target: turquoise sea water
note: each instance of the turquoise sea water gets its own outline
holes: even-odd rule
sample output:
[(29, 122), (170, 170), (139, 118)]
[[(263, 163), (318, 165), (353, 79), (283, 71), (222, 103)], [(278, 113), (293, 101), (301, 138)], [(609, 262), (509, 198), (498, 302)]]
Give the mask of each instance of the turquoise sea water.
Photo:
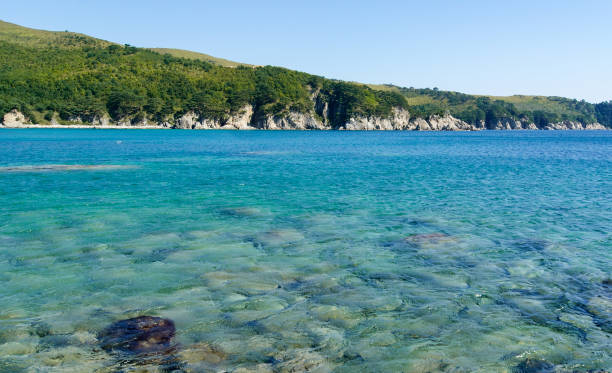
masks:
[[(251, 372), (503, 372), (526, 371), (526, 358), (561, 372), (612, 369), (612, 172), (612, 132), (489, 132), (465, 133), (361, 132), (270, 132), (119, 130), (27, 130), (0, 130), (0, 372), (103, 372), (162, 371), (160, 364), (121, 360), (99, 348), (97, 334), (113, 321), (145, 314), (173, 319), (176, 325), (177, 356), (185, 372), (232, 371)], [(108, 165), (90, 169), (73, 165)]]

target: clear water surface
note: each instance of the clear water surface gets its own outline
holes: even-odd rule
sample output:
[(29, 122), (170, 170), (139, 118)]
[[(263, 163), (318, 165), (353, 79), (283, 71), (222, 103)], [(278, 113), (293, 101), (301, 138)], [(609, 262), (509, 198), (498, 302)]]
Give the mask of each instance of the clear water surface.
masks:
[[(160, 363), (123, 360), (100, 349), (97, 334), (113, 321), (141, 315), (162, 316), (176, 322), (177, 356), (184, 371), (289, 372), (512, 372), (526, 367), (526, 358), (564, 372), (612, 369), (612, 173), (612, 132), (481, 132), (475, 133), (198, 131), (29, 129), (0, 131), (0, 372), (69, 372), (164, 371)], [(68, 167), (48, 169), (55, 165), (117, 165), (107, 168)]]

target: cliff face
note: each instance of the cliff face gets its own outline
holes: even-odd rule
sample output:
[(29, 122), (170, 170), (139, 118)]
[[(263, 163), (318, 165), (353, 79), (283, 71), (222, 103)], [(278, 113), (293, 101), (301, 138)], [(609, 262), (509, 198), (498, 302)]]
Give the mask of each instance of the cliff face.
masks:
[[(102, 127), (106, 128), (121, 127), (171, 128), (180, 129), (221, 129), (244, 130), (258, 129), (273, 130), (408, 130), (421, 131), (473, 131), (489, 129), (496, 130), (606, 130), (606, 127), (598, 123), (585, 124), (573, 121), (565, 121), (554, 123), (541, 127), (527, 121), (505, 118), (492, 125), (487, 126), (483, 123), (473, 125), (449, 115), (442, 116), (434, 115), (427, 118), (411, 118), (409, 111), (401, 108), (394, 108), (389, 118), (379, 117), (353, 116), (340, 126), (333, 127), (328, 119), (329, 115), (327, 105), (323, 105), (319, 114), (309, 113), (301, 113), (292, 111), (284, 115), (255, 116), (253, 106), (247, 104), (235, 114), (224, 120), (201, 118), (196, 112), (189, 112), (172, 121), (156, 122), (151, 121), (145, 117), (137, 120), (125, 118), (115, 122), (107, 116), (100, 117), (96, 116), (92, 117), (77, 116), (69, 119), (74, 126), (85, 127)], [(23, 114), (15, 109), (3, 115), (2, 126), (14, 128), (36, 126)], [(60, 125), (53, 118), (50, 125), (39, 125), (43, 127), (67, 127), (71, 125)]]
[(306, 114), (295, 112), (291, 112), (287, 115), (283, 116), (267, 116), (256, 122), (256, 127), (260, 129), (277, 130), (325, 130), (332, 129), (331, 126), (325, 125), (322, 121), (312, 114)]
[(449, 115), (443, 116), (437, 116), (435, 115), (430, 117), (428, 121), (419, 121), (419, 130), (451, 131), (472, 130), (477, 130), (481, 129)]
[(3, 117), (2, 125), (10, 127), (11, 126), (18, 126), (24, 124), (29, 123), (29, 119), (25, 117), (22, 113), (16, 110), (11, 110), (10, 112), (6, 113)]
[(387, 118), (375, 117), (352, 117), (339, 129), (350, 130), (403, 130), (410, 129), (410, 115), (407, 110), (399, 108), (394, 108), (391, 117)]
[(547, 125), (542, 129), (551, 130), (562, 130), (566, 129), (575, 130), (603, 130), (608, 128), (599, 123), (595, 123), (583, 124), (579, 122), (571, 121), (561, 121), (563, 122), (554, 123)]

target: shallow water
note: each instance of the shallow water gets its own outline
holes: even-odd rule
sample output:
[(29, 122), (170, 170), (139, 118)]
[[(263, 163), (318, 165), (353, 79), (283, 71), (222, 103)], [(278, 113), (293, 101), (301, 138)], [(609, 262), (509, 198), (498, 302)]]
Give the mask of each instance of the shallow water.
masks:
[[(510, 372), (527, 358), (545, 360), (559, 371), (612, 369), (612, 287), (606, 280), (612, 276), (612, 132), (481, 132), (477, 133), (196, 131), (27, 129), (0, 131), (0, 372), (72, 372), (157, 371), (154, 363), (123, 360), (99, 348), (98, 333), (116, 320), (143, 315), (171, 318), (176, 324), (177, 355), (185, 372), (227, 371), (264, 371)], [(84, 165), (50, 170), (47, 165)]]

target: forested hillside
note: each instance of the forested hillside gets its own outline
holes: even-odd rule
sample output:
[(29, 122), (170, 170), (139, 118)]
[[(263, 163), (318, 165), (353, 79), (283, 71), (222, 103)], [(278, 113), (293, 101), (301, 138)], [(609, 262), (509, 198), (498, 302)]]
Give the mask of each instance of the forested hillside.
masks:
[(331, 124), (341, 123), (353, 115), (378, 116), (389, 116), (393, 107), (408, 107), (405, 100), (399, 93), (375, 90), (363, 85), (330, 80), (321, 77), (277, 67), (251, 67), (247, 66), (227, 67), (202, 60), (177, 57), (127, 45), (123, 46), (72, 33), (48, 32), (27, 29), (4, 23), (0, 29), (0, 112), (17, 109), (39, 122), (49, 121), (57, 115), (61, 121), (75, 117), (87, 118), (107, 114), (113, 119), (148, 117), (155, 121), (162, 121), (177, 117), (189, 111), (194, 111), (206, 118), (221, 119), (239, 110), (246, 104), (251, 104), (258, 115), (272, 114), (281, 115), (290, 111), (303, 112), (314, 112), (314, 104), (310, 97), (315, 93), (329, 105), (336, 108)]
[(596, 104), (592, 104), (585, 101), (558, 97), (533, 96), (519, 95), (502, 97), (469, 95), (464, 93), (431, 89), (404, 88), (391, 85), (369, 85), (374, 88), (401, 93), (407, 100), (412, 114), (417, 116), (442, 115), (446, 113), (472, 124), (483, 122), (487, 125), (493, 124), (502, 118), (509, 118), (522, 119), (535, 123), (539, 128), (552, 123), (563, 121), (575, 121), (583, 123), (592, 123), (597, 122), (612, 128), (612, 101)]
[(278, 67), (245, 65), (192, 52), (167, 49), (155, 50), (116, 44), (75, 33), (34, 30), (0, 21), (0, 116), (14, 109), (23, 113), (34, 123), (60, 123), (89, 122), (94, 118), (106, 117), (115, 122), (171, 122), (189, 112), (197, 113), (199, 117), (223, 122), (247, 106), (253, 108), (253, 118), (280, 117), (293, 113), (305, 113), (333, 128), (338, 128), (354, 117), (389, 118), (396, 109), (408, 109), (411, 118), (451, 115), (479, 128), (494, 128), (499, 119), (508, 118), (534, 123), (538, 128), (559, 121), (574, 121), (582, 123), (599, 123), (612, 128), (612, 102), (596, 104), (557, 97), (516, 96), (506, 97), (487, 97), (430, 89), (402, 88), (390, 85), (374, 86), (338, 81)]

